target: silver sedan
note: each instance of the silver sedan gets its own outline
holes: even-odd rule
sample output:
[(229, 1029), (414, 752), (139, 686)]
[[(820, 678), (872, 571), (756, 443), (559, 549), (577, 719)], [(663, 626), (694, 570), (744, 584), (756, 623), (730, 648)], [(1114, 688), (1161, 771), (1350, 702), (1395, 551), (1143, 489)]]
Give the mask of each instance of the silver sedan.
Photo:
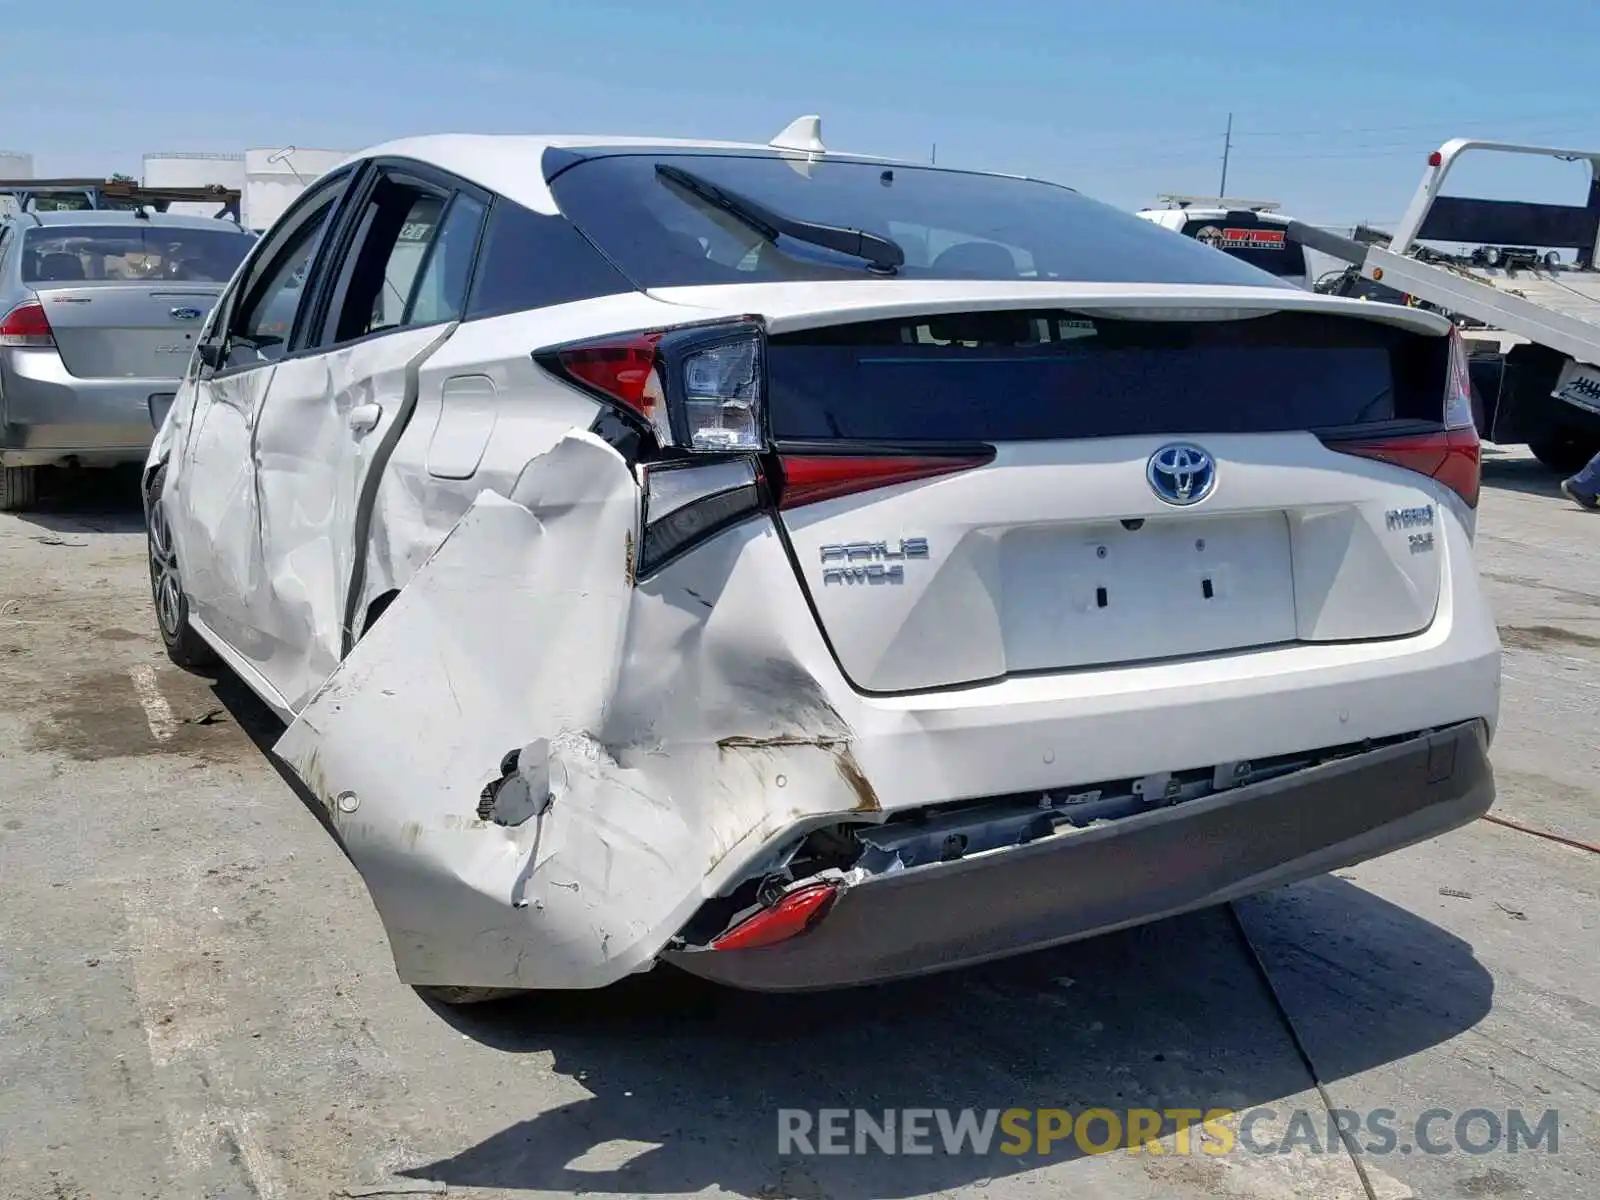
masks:
[(188, 363), (204, 319), (255, 239), (237, 224), (217, 219), (103, 210), (22, 212), (0, 219), (0, 510), (20, 510), (34, 505), (39, 467), (105, 467), (144, 460), (154, 428)]

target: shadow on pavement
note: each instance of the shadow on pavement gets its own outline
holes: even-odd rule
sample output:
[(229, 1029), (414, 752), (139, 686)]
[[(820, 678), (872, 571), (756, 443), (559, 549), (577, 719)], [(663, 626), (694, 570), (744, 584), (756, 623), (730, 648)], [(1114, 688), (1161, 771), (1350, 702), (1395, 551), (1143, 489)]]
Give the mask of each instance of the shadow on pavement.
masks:
[[(900, 1109), (1246, 1109), (1300, 1096), (1311, 1083), (1226, 911), (1217, 909), (995, 965), (879, 988), (792, 997), (737, 993), (661, 970), (600, 992), (544, 996), (437, 1013), (465, 1035), (506, 1054), (552, 1054), (554, 1070), (579, 1080), (594, 1096), (537, 1114), (454, 1156), (402, 1173), (451, 1186), (615, 1194), (699, 1191), (712, 1185), (745, 1196), (916, 1196), (1021, 1173), (1082, 1154), (1069, 1138), (1045, 1156), (1000, 1153), (1001, 1132), (988, 1154), (947, 1154), (934, 1125), (932, 1154), (814, 1157), (779, 1153), (779, 1109)], [(1328, 1081), (1416, 1053), (1473, 1027), (1489, 1009), (1494, 985), (1465, 942), (1339, 879), (1326, 878), (1250, 901), (1252, 916), (1269, 918), (1272, 938), (1290, 940), (1318, 984), (1298, 989), (1296, 1016), (1350, 1035), (1318, 1039), (1339, 1048), (1318, 1066)], [(1163, 1169), (1222, 1170), (1197, 1156), (1186, 1163), (1143, 1157), (1156, 1184)]]
[(237, 725), (249, 738), (284, 783), (317, 820), (348, 859), (348, 854), (324, 806), (304, 784), (273, 752), (273, 748), (286, 729), (283, 721), (230, 670), (220, 666), (211, 679), (211, 688), (217, 702), (224, 707)]
[(1560, 490), (1561, 475), (1531, 457), (1506, 457), (1492, 450), (1485, 450), (1482, 468), (1482, 484), (1485, 489), (1520, 492), (1528, 495), (1545, 496), (1564, 504), (1569, 503)]
[(41, 472), (36, 503), (31, 510), (13, 514), (17, 519), (69, 540), (73, 534), (143, 532), (145, 524), (139, 484), (141, 468), (135, 465), (110, 469), (87, 469), (75, 471), (48, 469)]

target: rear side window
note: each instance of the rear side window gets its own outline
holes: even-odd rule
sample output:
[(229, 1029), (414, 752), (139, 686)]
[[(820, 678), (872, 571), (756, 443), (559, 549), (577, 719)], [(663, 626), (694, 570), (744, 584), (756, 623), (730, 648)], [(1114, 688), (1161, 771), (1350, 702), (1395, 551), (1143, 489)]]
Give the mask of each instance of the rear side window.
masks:
[(1197, 219), (1186, 223), (1182, 232), (1201, 243), (1223, 251), (1235, 259), (1280, 277), (1303, 278), (1308, 270), (1303, 246), (1288, 240), (1284, 224), (1262, 221), (1246, 213), (1215, 220)]
[(24, 230), (22, 249), (22, 279), (28, 284), (160, 281), (226, 283), (255, 242), (250, 235), (237, 230), (172, 227), (142, 223), (123, 226), (44, 226)]
[(467, 319), (482, 318), (631, 291), (635, 288), (562, 215), (541, 215), (502, 197), (493, 203), (466, 312)]
[(774, 244), (745, 222), (657, 172), (658, 164), (676, 168), (789, 219), (869, 232), (893, 240), (905, 253), (901, 279), (1135, 282), (1282, 286), (1279, 281), (1144, 221), (1051, 183), (930, 168), (843, 160), (806, 161), (774, 155), (616, 154), (580, 162), (554, 175), (551, 190), (571, 222), (640, 287), (869, 278), (861, 259), (783, 235)]
[(1013, 441), (1129, 436), (1333, 430), (1398, 421), (1438, 421), (1442, 418), (1448, 342), (1367, 321), (1307, 314), (1277, 314), (1241, 320), (1189, 323), (1094, 319), (1060, 311), (959, 314), (908, 321), (863, 323), (773, 337), (767, 354), (773, 436), (786, 440)]

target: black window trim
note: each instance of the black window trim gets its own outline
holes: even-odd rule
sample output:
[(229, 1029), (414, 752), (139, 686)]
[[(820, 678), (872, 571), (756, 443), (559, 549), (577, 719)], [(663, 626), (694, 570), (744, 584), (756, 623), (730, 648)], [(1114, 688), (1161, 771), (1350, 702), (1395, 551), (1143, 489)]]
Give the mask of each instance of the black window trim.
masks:
[[(364, 161), (359, 187), (351, 189), (335, 235), (329, 244), (337, 248), (325, 262), (318, 262), (316, 288), (306, 329), (296, 330), (297, 338), (286, 358), (296, 358), (328, 353), (425, 326), (403, 324), (340, 342), (324, 341), (340, 272), (331, 269), (336, 263), (341, 271), (348, 255), (355, 250), (362, 215), (381, 179), (434, 192), (445, 198), (437, 230), (419, 265), (417, 278), (420, 282), (457, 195), (465, 194), (481, 203), (485, 216), (479, 223), (468, 280), (468, 297), (476, 274), (478, 257), (495, 195), (483, 187), (433, 165), (402, 156), (385, 156)], [(312, 330), (320, 331), (316, 342), (311, 341)]]
[[(236, 317), (264, 283), (286, 244), (300, 229), (309, 213), (323, 203), (327, 195), (332, 194), (329, 228), (336, 228), (343, 218), (341, 210), (348, 202), (352, 184), (363, 169), (359, 163), (339, 168), (315, 182), (293, 201), (280, 218), (259, 238), (234, 286), (225, 291), (205, 336), (206, 342), (218, 342), (225, 351), (234, 330)], [(271, 362), (250, 363), (233, 366), (225, 364), (205, 374), (206, 379), (223, 379), (273, 365), (292, 356), (307, 311), (303, 303), (297, 311), (284, 354)], [(328, 239), (324, 237), (307, 270), (307, 283), (312, 286), (328, 248)]]

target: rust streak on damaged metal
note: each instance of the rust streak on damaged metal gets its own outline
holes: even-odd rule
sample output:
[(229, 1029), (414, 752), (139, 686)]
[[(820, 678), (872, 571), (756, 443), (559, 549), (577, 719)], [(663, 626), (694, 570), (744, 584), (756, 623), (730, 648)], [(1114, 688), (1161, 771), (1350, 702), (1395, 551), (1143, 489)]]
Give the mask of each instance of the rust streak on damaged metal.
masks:
[(810, 737), (799, 735), (781, 735), (770, 737), (730, 736), (719, 739), (716, 743), (720, 751), (796, 747), (812, 747), (829, 751), (833, 755), (838, 773), (857, 798), (855, 812), (882, 812), (881, 805), (873, 787), (853, 755), (850, 739), (843, 737)]
[(881, 804), (871, 783), (862, 771), (849, 746), (847, 744), (836, 756), (836, 763), (839, 774), (860, 800), (855, 811), (862, 812), (882, 812)]
[(733, 749), (755, 749), (808, 746), (831, 750), (836, 747), (848, 747), (849, 739), (841, 737), (811, 737), (799, 735), (783, 735), (768, 737), (756, 737), (737, 735), (718, 739), (717, 744), (719, 750), (725, 751)]

